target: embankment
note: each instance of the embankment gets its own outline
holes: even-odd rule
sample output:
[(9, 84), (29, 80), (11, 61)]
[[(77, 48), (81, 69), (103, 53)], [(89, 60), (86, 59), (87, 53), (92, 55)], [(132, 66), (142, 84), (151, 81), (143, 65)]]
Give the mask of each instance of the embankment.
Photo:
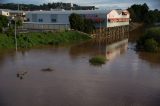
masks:
[[(54, 45), (69, 44), (85, 41), (90, 39), (92, 38), (88, 35), (84, 34), (74, 31), (66, 31), (64, 32), (59, 32), (55, 33), (51, 32), (43, 32), (39, 33), (37, 32), (33, 32), (22, 34), (17, 35), (17, 40), (18, 48), (28, 48), (36, 46), (47, 45)], [(15, 48), (15, 39), (13, 35), (8, 36), (4, 34), (0, 34), (0, 48)]]

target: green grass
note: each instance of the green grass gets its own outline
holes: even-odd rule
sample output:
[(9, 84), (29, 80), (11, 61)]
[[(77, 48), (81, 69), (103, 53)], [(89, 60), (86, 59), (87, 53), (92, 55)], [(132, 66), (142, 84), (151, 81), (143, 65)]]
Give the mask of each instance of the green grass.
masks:
[(15, 47), (14, 44), (14, 37), (9, 37), (3, 34), (0, 34), (0, 48), (14, 48)]
[(88, 61), (93, 65), (101, 65), (106, 63), (106, 58), (104, 56), (99, 55), (97, 56), (93, 57)]
[[(54, 45), (71, 44), (76, 43), (84, 41), (91, 39), (88, 35), (83, 34), (73, 31), (68, 31), (64, 32), (59, 32), (55, 33), (51, 32), (40, 32), (42, 33), (34, 32), (22, 34), (17, 35), (17, 38), (18, 48), (30, 48), (35, 46), (48, 45)], [(4, 34), (0, 34), (0, 48), (13, 48), (15, 47), (15, 43), (14, 36), (8, 36)]]

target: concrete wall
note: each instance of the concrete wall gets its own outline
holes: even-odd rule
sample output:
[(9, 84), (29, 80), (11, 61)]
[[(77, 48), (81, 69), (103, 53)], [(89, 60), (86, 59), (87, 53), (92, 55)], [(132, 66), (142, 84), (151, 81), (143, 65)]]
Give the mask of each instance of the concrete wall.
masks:
[[(28, 20), (29, 18), (29, 22), (35, 22), (44, 23), (48, 23), (63, 24), (69, 24), (69, 14), (28, 14), (26, 17), (27, 17)], [(53, 19), (57, 20), (54, 22), (51, 20)], [(42, 22), (39, 21), (42, 19)], [(54, 15), (54, 17), (52, 16)]]

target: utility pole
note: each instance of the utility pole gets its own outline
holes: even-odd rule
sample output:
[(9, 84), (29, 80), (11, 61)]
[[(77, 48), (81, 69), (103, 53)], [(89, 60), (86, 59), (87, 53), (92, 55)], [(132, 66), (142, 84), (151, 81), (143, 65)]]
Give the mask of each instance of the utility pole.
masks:
[(14, 31), (15, 43), (15, 48), (17, 53), (17, 36), (16, 23), (16, 16), (14, 17), (12, 17), (12, 19), (14, 22), (14, 27), (15, 31), (14, 29), (15, 33)]
[(19, 2), (18, 4), (18, 12), (19, 10)]
[(16, 52), (17, 50), (17, 39), (16, 26), (16, 19), (14, 20), (15, 22), (15, 40)]

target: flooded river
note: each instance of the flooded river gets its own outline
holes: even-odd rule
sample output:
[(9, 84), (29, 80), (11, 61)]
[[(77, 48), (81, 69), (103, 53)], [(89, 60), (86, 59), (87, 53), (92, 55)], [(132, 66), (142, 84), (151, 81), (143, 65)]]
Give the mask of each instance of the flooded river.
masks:
[[(36, 48), (25, 50), (19, 50), (17, 53), (13, 50), (6, 50), (0, 51), (0, 106), (160, 106), (160, 54), (141, 53), (134, 51), (135, 39), (137, 35), (137, 32), (131, 32), (129, 39), (124, 39), (115, 43), (107, 44), (99, 42), (90, 41), (88, 42), (67, 47), (50, 47)], [(105, 65), (99, 66), (94, 66), (89, 63), (89, 59), (98, 54), (104, 55), (108, 60)], [(24, 75), (18, 75), (22, 73)]]

